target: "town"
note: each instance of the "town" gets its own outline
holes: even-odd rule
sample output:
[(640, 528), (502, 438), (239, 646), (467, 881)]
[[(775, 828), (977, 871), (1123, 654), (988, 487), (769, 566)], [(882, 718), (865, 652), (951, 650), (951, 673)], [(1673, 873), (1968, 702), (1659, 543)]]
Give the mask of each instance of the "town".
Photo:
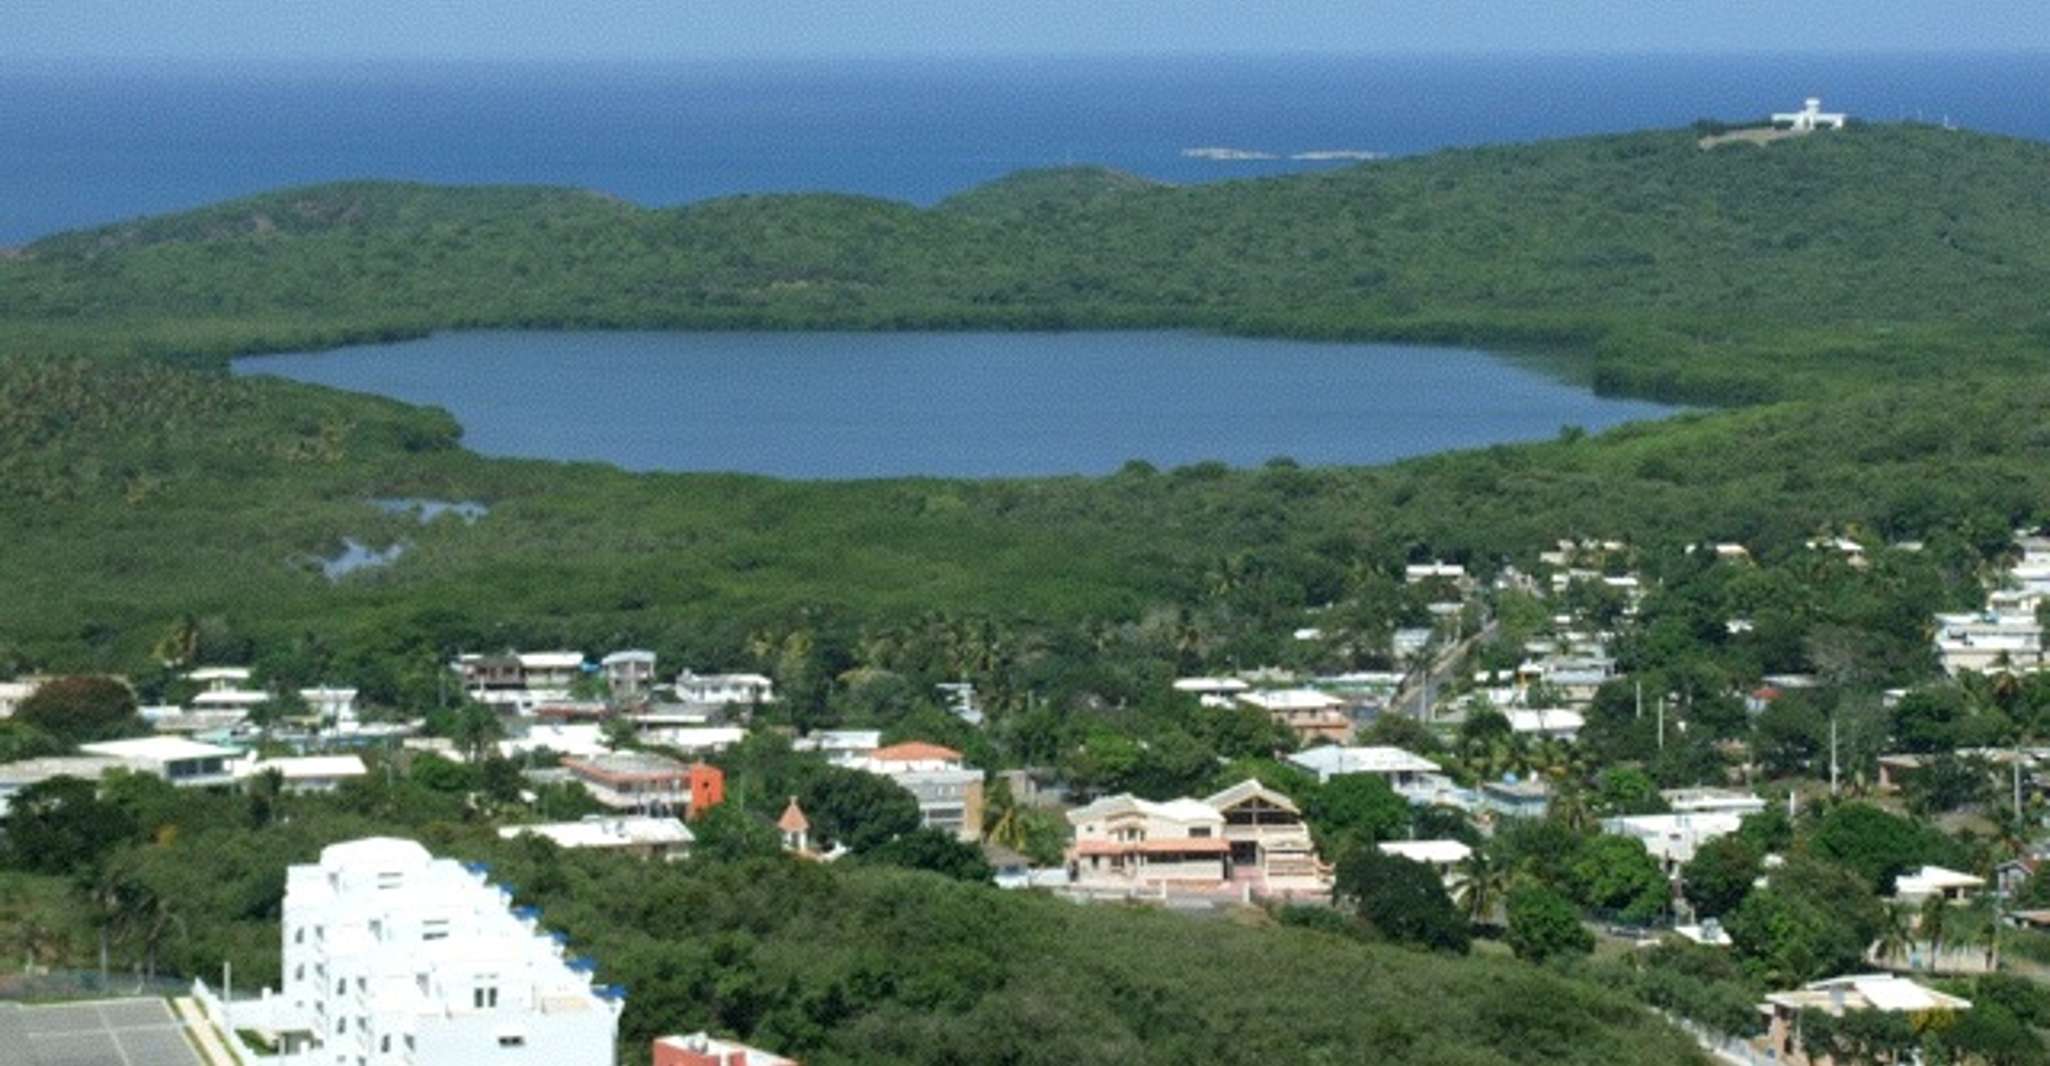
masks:
[[(314, 1063), (615, 1063), (636, 992), (475, 854), (384, 833), (325, 842), (303, 861), (276, 864), (275, 963), (228, 968), (188, 928), (201, 917), (135, 861), (182, 824), (184, 796), (276, 825), (320, 809), (371, 812), (398, 796), (432, 797), (519, 854), (586, 853), (653, 865), (742, 857), (807, 865), (885, 863), (1089, 906), (1143, 907), (1201, 919), (1239, 913), (1444, 952), (1500, 950), (1529, 961), (1621, 958), (1637, 995), (1729, 1062), (1821, 1063), (1916, 1053), (1934, 1033), (1953, 1054), (1998, 1062), (2050, 1005), (2036, 981), (2050, 962), (2043, 727), (2050, 700), (2041, 614), (2050, 591), (2050, 536), (2018, 530), (1931, 614), (1904, 618), (1885, 589), (1922, 588), (1956, 563), (1961, 546), (1883, 541), (1840, 529), (1761, 560), (1745, 544), (1702, 542), (1653, 557), (1617, 540), (1569, 539), (1486, 569), (1432, 558), (1361, 579), (1350, 602), (1308, 610), (1256, 667), (1158, 674), (1137, 728), (1035, 736), (1040, 705), (985, 659), (915, 692), (884, 654), (843, 673), (824, 712), (796, 636), (764, 636), (751, 662), (693, 664), (672, 674), (650, 649), (460, 651), (442, 664), (431, 708), (369, 700), (349, 676), (300, 677), (201, 658), (202, 636), (183, 622), (164, 638), (164, 671), (150, 678), (26, 675), (0, 687), (0, 736), (18, 757), (0, 766), (5, 865), (101, 885), (99, 988), (172, 980), (168, 1009), (135, 1033), (189, 1032), (203, 1061)], [(635, 1016), (631, 1033), (658, 1065), (794, 1062), (806, 1049), (749, 1047), (714, 1015)], [(34, 1008), (0, 1018), (44, 1042), (94, 1038), (40, 1025)], [(159, 958), (184, 940), (182, 974), (159, 977)], [(28, 944), (22, 979), (34, 979), (49, 945)], [(1218, 664), (1197, 645), (1168, 666)], [(123, 833), (143, 844), (124, 864), (114, 853)]]

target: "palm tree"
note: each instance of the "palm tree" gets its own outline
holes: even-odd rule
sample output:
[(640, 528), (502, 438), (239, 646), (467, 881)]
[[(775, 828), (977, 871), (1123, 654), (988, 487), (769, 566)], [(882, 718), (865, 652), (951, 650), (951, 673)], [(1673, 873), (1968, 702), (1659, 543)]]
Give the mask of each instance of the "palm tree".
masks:
[(1000, 778), (987, 791), (983, 830), (984, 839), (1011, 850), (1022, 850), (1025, 839), (1025, 822), (1008, 782)]
[(1950, 903), (1941, 893), (1933, 894), (1924, 901), (1919, 912), (1919, 936), (1929, 944), (1931, 970), (1940, 969), (1940, 953), (1949, 922)]
[(1903, 960), (1913, 945), (1915, 937), (1914, 916), (1910, 908), (1902, 904), (1888, 904), (1884, 910), (1884, 918), (1879, 937), (1874, 946), (1876, 959), (1882, 963), (1894, 963)]
[(2002, 931), (1997, 901), (1990, 895), (1981, 895), (1973, 901), (1969, 908), (1970, 922), (1966, 936), (1967, 943), (1983, 949), (1987, 972), (1997, 970), (2000, 943)]
[(1457, 900), (1470, 922), (1476, 925), (1490, 924), (1508, 890), (1513, 871), (1505, 865), (1495, 862), (1484, 848), (1474, 848), (1458, 866), (1458, 873), (1462, 880), (1457, 891)]

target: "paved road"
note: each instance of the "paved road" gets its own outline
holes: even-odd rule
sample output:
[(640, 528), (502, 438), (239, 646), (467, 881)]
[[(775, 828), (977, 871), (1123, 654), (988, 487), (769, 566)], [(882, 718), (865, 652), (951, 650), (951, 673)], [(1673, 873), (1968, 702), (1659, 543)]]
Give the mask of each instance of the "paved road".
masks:
[(1455, 678), (1455, 672), (1477, 646), (1493, 637), (1498, 628), (1497, 622), (1491, 619), (1474, 634), (1442, 650), (1427, 673), (1429, 683), (1408, 685), (1398, 692), (1391, 706), (1395, 712), (1420, 721), (1426, 721), (1425, 693), (1437, 694), (1442, 692), (1446, 684)]

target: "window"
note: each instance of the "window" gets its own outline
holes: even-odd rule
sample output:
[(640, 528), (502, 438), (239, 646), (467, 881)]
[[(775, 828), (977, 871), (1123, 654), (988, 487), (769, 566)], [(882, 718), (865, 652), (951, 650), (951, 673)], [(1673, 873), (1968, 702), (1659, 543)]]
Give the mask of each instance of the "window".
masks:
[(429, 919), (422, 922), (422, 941), (431, 941), (443, 939), (449, 937), (449, 919)]
[(492, 984), (485, 984), (479, 983), (473, 990), (473, 1006), (477, 1009), (492, 1009), (496, 1007), (498, 1002), (498, 989)]
[(390, 1034), (383, 1034), (380, 1040), (380, 1053), (386, 1054), (390, 1053), (392, 1043)]
[(347, 987), (347, 978), (338, 978), (334, 992), (338, 995), (346, 993)]
[(305, 930), (303, 926), (294, 931), (294, 944), (303, 944), (305, 939)]
[(1192, 838), (1208, 838), (1210, 835), (1210, 828), (1206, 826), (1202, 827), (1192, 827), (1188, 835)]
[(526, 1042), (524, 1036), (520, 1034), (501, 1034), (498, 1038), (498, 1045), (502, 1048), (515, 1048), (524, 1047)]
[(390, 890), (402, 887), (404, 880), (403, 872), (380, 872), (377, 876), (376, 881), (378, 890)]

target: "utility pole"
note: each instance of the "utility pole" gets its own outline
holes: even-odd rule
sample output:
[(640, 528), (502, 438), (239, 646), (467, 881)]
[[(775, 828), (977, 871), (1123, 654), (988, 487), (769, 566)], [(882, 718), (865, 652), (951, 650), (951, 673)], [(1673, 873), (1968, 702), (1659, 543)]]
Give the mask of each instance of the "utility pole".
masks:
[(1830, 788), (1832, 797), (1838, 796), (1839, 788), (1838, 731), (1838, 718), (1833, 712), (1830, 718)]
[(1635, 718), (1641, 721), (1643, 710), (1643, 703), (1642, 680), (1640, 679), (1635, 682)]

